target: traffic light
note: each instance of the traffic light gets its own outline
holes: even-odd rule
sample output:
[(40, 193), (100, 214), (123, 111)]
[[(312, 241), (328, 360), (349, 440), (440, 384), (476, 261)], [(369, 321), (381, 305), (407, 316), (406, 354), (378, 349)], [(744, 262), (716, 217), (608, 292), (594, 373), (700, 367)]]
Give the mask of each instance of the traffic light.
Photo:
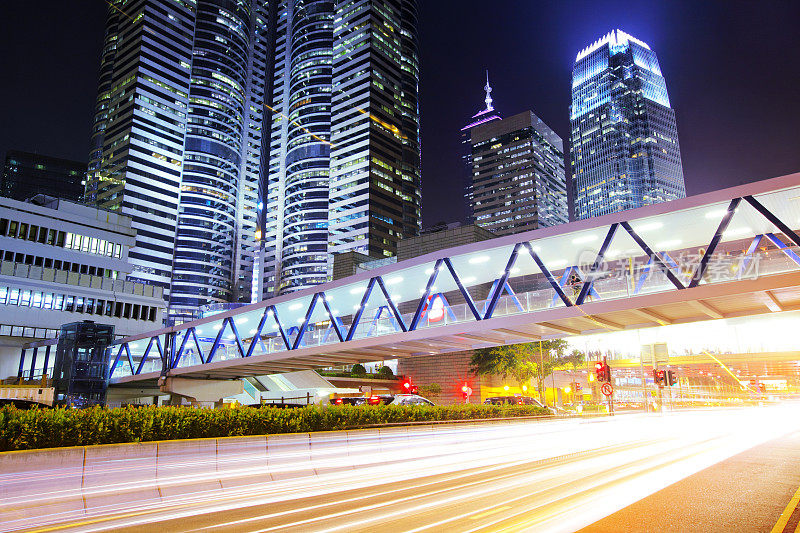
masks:
[(413, 384), (410, 378), (404, 377), (401, 383), (401, 392), (405, 394), (418, 394), (418, 386)]
[(468, 402), (470, 397), (472, 394), (472, 389), (469, 385), (469, 384), (465, 382), (461, 387), (462, 397), (465, 401), (466, 402)]
[(659, 386), (663, 386), (666, 385), (666, 378), (665, 371), (661, 370), (653, 369), (653, 376), (655, 384)]
[(595, 364), (595, 372), (597, 380), (598, 381), (603, 383), (611, 381), (611, 369), (609, 365), (601, 361), (597, 361)]
[(676, 376), (674, 371), (670, 370), (666, 370), (666, 385), (671, 387), (677, 384), (677, 376)]

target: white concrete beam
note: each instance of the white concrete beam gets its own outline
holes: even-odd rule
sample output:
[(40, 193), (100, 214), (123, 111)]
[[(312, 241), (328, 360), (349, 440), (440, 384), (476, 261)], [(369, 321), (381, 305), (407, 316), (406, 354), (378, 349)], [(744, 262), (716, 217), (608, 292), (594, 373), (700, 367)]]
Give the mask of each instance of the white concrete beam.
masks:
[(673, 321), (660, 314), (656, 312), (646, 308), (640, 309), (631, 309), (634, 313), (648, 319), (661, 325), (669, 325), (673, 323)]
[(699, 300), (692, 300), (688, 301), (689, 305), (700, 311), (709, 317), (717, 319), (724, 318), (723, 314), (712, 306), (706, 302), (698, 299)]
[(767, 290), (760, 293), (762, 301), (768, 309), (772, 312), (781, 312), (786, 310), (781, 303), (771, 291)]

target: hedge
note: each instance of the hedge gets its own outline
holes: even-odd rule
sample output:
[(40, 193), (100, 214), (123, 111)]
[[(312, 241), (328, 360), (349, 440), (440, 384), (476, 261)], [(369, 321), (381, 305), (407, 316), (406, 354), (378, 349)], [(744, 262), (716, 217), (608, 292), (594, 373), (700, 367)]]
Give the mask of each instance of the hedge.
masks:
[(154, 406), (113, 408), (98, 407), (78, 410), (59, 409), (40, 409), (20, 410), (10, 406), (0, 407), (0, 451), (195, 438), (204, 438), (351, 429), (381, 424), (434, 421), (488, 419), (525, 416), (548, 415), (549, 411), (537, 406), (521, 405), (381, 406), (343, 406), (322, 407), (314, 406), (292, 409), (241, 407), (226, 409), (201, 409), (173, 406), (158, 407)]

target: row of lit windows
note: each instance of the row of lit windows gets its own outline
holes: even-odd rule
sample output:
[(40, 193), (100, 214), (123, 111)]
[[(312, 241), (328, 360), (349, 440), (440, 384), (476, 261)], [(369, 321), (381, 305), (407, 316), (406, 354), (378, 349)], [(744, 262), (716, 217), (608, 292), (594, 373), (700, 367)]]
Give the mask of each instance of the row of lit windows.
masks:
[(43, 244), (56, 246), (83, 252), (110, 257), (120, 258), (122, 254), (122, 246), (103, 239), (81, 235), (17, 221), (4, 218), (0, 218), (0, 236), (4, 236), (26, 240)]
[(38, 291), (24, 290), (2, 286), (0, 290), (0, 305), (9, 305), (42, 309), (90, 314), (129, 319), (155, 321), (157, 313), (157, 307), (116, 301), (82, 297)]
[(34, 266), (74, 272), (82, 274), (86, 274), (114, 279), (119, 278), (119, 271), (115, 270), (102, 268), (79, 263), (58, 260), (10, 251), (6, 251), (0, 250), (0, 259), (5, 261)]

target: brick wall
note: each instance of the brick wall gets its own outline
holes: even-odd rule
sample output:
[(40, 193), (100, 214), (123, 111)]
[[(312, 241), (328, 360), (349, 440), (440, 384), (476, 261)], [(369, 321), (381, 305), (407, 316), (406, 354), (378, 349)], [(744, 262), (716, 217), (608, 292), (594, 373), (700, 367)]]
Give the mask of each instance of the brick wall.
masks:
[(398, 360), (398, 374), (410, 377), (413, 383), (420, 387), (434, 383), (439, 384), (442, 388), (442, 392), (439, 397), (432, 399), (438, 404), (445, 405), (464, 402), (461, 388), (466, 381), (473, 390), (471, 403), (478, 403), (482, 402), (481, 394), (482, 378), (470, 373), (469, 366), (473, 351), (459, 352), (404, 358)]

